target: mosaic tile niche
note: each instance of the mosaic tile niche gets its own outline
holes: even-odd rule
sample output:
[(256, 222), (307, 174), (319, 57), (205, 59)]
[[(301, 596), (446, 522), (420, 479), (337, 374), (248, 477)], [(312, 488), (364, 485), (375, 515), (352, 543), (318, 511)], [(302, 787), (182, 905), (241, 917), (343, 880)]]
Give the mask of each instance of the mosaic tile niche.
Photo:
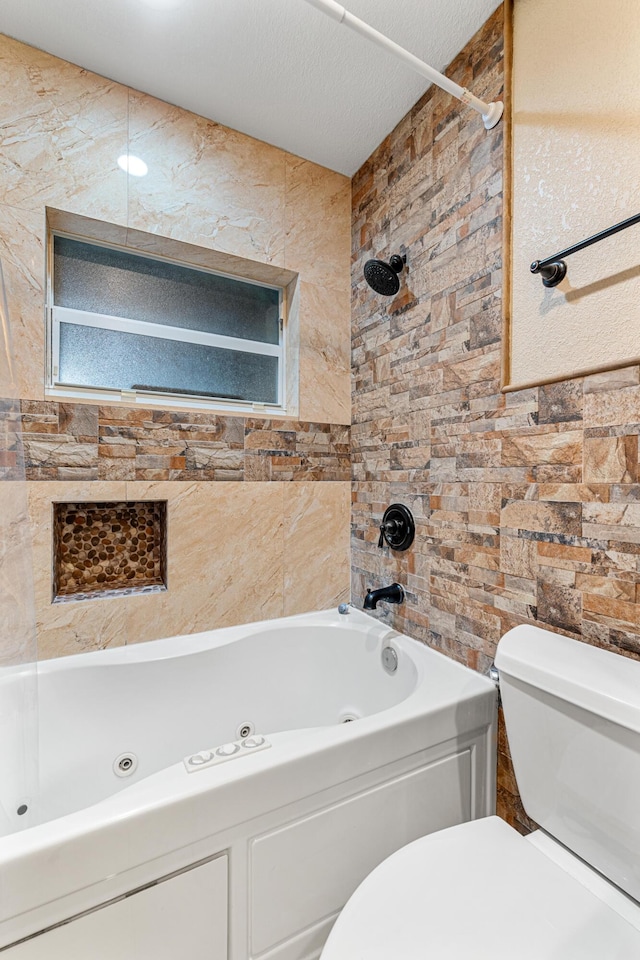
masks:
[(53, 504), (53, 602), (57, 603), (142, 593), (153, 593), (166, 590), (166, 529), (167, 501), (137, 501), (133, 502), (59, 502)]

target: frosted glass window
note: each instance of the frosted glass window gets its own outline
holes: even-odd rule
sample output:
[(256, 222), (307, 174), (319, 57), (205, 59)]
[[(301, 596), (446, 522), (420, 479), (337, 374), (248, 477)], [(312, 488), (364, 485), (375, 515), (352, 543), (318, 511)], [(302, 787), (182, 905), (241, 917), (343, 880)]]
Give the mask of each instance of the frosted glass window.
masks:
[(108, 389), (191, 394), (254, 402), (277, 403), (277, 358), (197, 344), (150, 337), (81, 325), (60, 323), (60, 378), (63, 383), (78, 386), (91, 386), (96, 382)]
[(59, 236), (54, 237), (54, 304), (86, 311), (277, 344), (279, 339), (279, 292), (274, 289), (176, 264)]
[(279, 289), (61, 235), (53, 236), (52, 382), (56, 385), (203, 397), (263, 404), (281, 405), (282, 363), (282, 293)]

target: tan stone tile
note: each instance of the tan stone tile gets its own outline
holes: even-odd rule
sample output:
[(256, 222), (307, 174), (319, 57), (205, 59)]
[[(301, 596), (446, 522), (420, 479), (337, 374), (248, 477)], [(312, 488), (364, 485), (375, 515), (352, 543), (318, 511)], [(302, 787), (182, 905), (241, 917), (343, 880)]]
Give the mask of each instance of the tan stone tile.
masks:
[(465, 359), (457, 363), (447, 364), (444, 373), (444, 389), (449, 390), (458, 386), (465, 386), (487, 380), (497, 382), (499, 375), (499, 356), (493, 351), (469, 359)]
[(583, 384), (584, 394), (591, 393), (616, 391), (625, 387), (638, 385), (640, 382), (640, 367), (636, 365), (631, 366), (592, 375), (585, 378)]
[(608, 437), (584, 438), (584, 482), (632, 483), (638, 479), (638, 435), (629, 435), (621, 437)]
[(40, 400), (44, 397), (45, 355), (44, 312), (44, 245), (45, 227), (44, 212), (0, 205), (0, 256), (5, 282), (8, 311), (8, 332), (12, 361), (10, 367), (0, 362), (0, 396)]
[(272, 464), (270, 455), (258, 453), (250, 453), (246, 455), (244, 465), (244, 481), (259, 481), (263, 482), (272, 480)]
[(186, 458), (189, 468), (194, 469), (232, 470), (242, 472), (244, 465), (244, 452), (240, 450), (219, 449), (197, 444), (188, 444), (186, 454)]
[(537, 570), (537, 579), (538, 583), (544, 582), (558, 586), (576, 587), (576, 571), (567, 565), (562, 566), (547, 564), (539, 564)]
[(582, 598), (580, 592), (570, 586), (558, 583), (538, 581), (538, 599), (537, 612), (538, 620), (569, 631), (578, 631), (581, 623), (582, 609)]
[(499, 550), (486, 547), (475, 547), (469, 544), (465, 544), (456, 548), (454, 552), (455, 561), (469, 565), (469, 574), (472, 579), (477, 579), (481, 571), (490, 570), (495, 571), (499, 569), (500, 561), (500, 557)]
[(288, 615), (333, 607), (349, 599), (350, 587), (349, 560), (349, 530), (350, 484), (346, 482), (289, 483), (284, 490), (284, 614)]
[(581, 508), (578, 504), (567, 503), (520, 501), (515, 501), (506, 505), (501, 512), (501, 527), (568, 535), (581, 535)]
[(626, 600), (635, 603), (637, 583), (605, 577), (581, 573), (576, 573), (576, 587), (585, 593), (616, 599)]
[(129, 151), (144, 160), (150, 170), (145, 177), (129, 179), (129, 225), (133, 229), (162, 234), (167, 237), (258, 261), (284, 266), (285, 153), (264, 143), (146, 95), (132, 92), (130, 98)]
[(585, 426), (607, 426), (625, 424), (640, 424), (640, 386), (630, 386), (608, 392), (598, 392), (586, 394), (584, 401), (584, 418)]
[(537, 547), (538, 564), (551, 566), (561, 569), (575, 569), (579, 566), (592, 564), (592, 552), (590, 548), (549, 542), (539, 541)]
[(614, 484), (609, 486), (609, 499), (613, 502), (635, 502), (640, 500), (640, 488), (636, 482), (632, 484)]
[(123, 406), (111, 406), (99, 405), (99, 423), (102, 425), (104, 421), (108, 421), (110, 425), (119, 425), (142, 424), (153, 421), (154, 410), (149, 409)]
[(294, 451), (296, 446), (296, 439), (295, 432), (284, 430), (255, 429), (250, 431), (248, 427), (245, 437), (245, 449), (262, 451), (281, 450)]
[(132, 499), (168, 499), (167, 575), (168, 591), (163, 594), (127, 598), (127, 642), (136, 642), (175, 634), (190, 633), (280, 616), (283, 611), (283, 484), (226, 482), (206, 483), (138, 481), (127, 483), (127, 498)]
[(576, 563), (591, 563), (591, 551), (589, 547), (581, 547), (563, 543), (546, 543), (543, 541), (538, 541), (538, 556), (553, 559), (561, 559), (571, 560)]
[(598, 615), (609, 621), (614, 621), (609, 625), (629, 625), (636, 628), (640, 622), (640, 607), (636, 603), (618, 599), (613, 599), (595, 594), (584, 593), (583, 598), (583, 605), (585, 612)]
[[(59, 466), (55, 473), (55, 477), (48, 479), (54, 479), (59, 481), (68, 480), (73, 482), (80, 481), (91, 481), (99, 479), (97, 470), (93, 467), (85, 467)], [(41, 477), (35, 476), (31, 476), (31, 471), (29, 471), (30, 479), (44, 479)]]
[(469, 510), (492, 515), (499, 515), (501, 504), (502, 489), (500, 483), (485, 483), (481, 481), (470, 484), (469, 489)]
[(134, 480), (136, 476), (136, 462), (135, 458), (131, 458), (100, 456), (98, 460), (98, 479), (105, 482)]
[(621, 504), (617, 503), (604, 504), (587, 503), (583, 504), (583, 536), (633, 543), (640, 543), (640, 503)]
[(567, 380), (556, 383), (541, 385), (539, 389), (539, 423), (555, 423), (582, 420), (583, 395), (583, 385), (581, 380)]
[(117, 157), (126, 153), (127, 88), (7, 37), (0, 37), (0, 88), (5, 91), (3, 106), (3, 142), (0, 160), (0, 180), (4, 186), (0, 202), (33, 210), (43, 215), (46, 205), (114, 222), (126, 223), (127, 176), (117, 165)]
[(637, 550), (629, 550), (627, 544), (624, 544), (621, 549), (609, 549), (604, 553), (607, 559), (615, 569), (617, 574), (622, 574), (623, 572), (635, 574), (638, 569)]
[(80, 441), (89, 442), (98, 439), (98, 407), (82, 403), (60, 403), (58, 408), (59, 412), (59, 427), (60, 433), (74, 436)]
[(610, 488), (608, 484), (602, 483), (539, 483), (538, 488), (538, 500), (574, 502), (584, 502), (591, 501), (608, 502), (610, 497)]
[(345, 291), (350, 288), (351, 216), (351, 188), (349, 178), (297, 157), (287, 155), (286, 164), (285, 258), (284, 266), (301, 274), (302, 280)]
[(536, 569), (536, 542), (531, 540), (517, 537), (502, 536), (500, 542), (500, 568), (503, 572), (514, 574), (520, 577), (529, 578), (535, 577)]
[(27, 434), (24, 434), (23, 444), (28, 465), (35, 467), (91, 467), (95, 465), (98, 451), (98, 443), (81, 443), (75, 442), (74, 438), (64, 435), (52, 435), (45, 438)]
[(300, 341), (300, 419), (315, 422), (349, 424), (351, 420), (350, 343), (350, 317), (349, 294), (347, 290), (321, 287), (315, 284), (301, 283)]
[(115, 444), (101, 443), (98, 451), (100, 457), (116, 459), (119, 458), (136, 458), (136, 445), (132, 442), (127, 443), (119, 443)]
[(582, 432), (577, 430), (557, 433), (546, 433), (532, 436), (510, 437), (504, 438), (502, 442), (502, 463), (506, 466), (511, 466), (549, 464), (576, 464), (580, 462), (582, 457)]

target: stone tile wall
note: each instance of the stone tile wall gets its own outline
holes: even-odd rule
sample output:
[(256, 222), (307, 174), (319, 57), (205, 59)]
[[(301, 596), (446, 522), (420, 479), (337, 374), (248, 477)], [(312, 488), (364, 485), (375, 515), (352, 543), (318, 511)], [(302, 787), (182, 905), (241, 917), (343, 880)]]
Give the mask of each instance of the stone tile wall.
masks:
[(5, 401), (4, 432), (0, 434), (0, 478), (14, 478), (25, 475), (27, 480), (145, 480), (150, 481), (173, 480), (196, 481), (291, 480), (350, 481), (349, 427), (345, 425), (223, 416), (195, 411), (183, 412), (59, 402), (22, 400), (18, 411), (14, 401)]
[[(486, 133), (477, 115), (434, 88), (409, 113), (355, 176), (353, 183), (352, 286), (353, 426), (352, 594), (360, 604), (367, 587), (398, 580), (407, 587), (407, 601), (401, 608), (380, 608), (379, 615), (402, 630), (475, 669), (487, 670), (501, 634), (516, 624), (533, 621), (629, 656), (640, 657), (640, 485), (638, 481), (638, 434), (640, 430), (640, 379), (638, 367), (509, 394), (500, 392), (503, 126)], [(503, 14), (500, 7), (452, 64), (448, 74), (489, 101), (500, 96), (502, 85)], [(385, 506), (394, 501), (405, 502), (415, 514), (417, 533), (415, 546), (404, 555), (377, 548), (378, 528)], [(404, 248), (409, 265), (396, 299), (379, 298), (365, 285), (361, 268), (368, 257), (385, 257)], [(501, 728), (499, 742), (499, 813), (522, 829), (527, 829)]]

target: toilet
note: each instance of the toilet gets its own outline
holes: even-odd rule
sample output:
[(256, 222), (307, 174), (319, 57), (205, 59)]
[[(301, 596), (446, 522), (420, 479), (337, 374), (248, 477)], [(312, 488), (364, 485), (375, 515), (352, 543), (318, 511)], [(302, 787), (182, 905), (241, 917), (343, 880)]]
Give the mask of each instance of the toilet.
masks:
[(527, 624), (509, 631), (500, 642), (496, 658), (507, 731), (518, 785), (525, 809), (540, 828), (525, 838), (498, 817), (476, 820), (431, 834), (405, 846), (379, 865), (360, 885), (341, 912), (321, 955), (321, 960), (640, 960), (640, 663)]

